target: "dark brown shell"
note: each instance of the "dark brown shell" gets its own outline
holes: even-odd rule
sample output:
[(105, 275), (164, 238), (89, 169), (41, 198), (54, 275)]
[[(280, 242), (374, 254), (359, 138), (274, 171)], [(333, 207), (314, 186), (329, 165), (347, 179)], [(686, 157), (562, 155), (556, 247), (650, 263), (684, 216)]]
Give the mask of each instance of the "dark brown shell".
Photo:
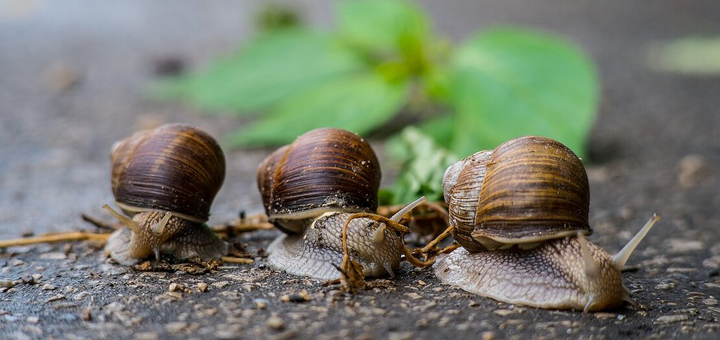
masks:
[[(544, 137), (528, 136), (511, 140), (497, 147), (487, 159), (482, 159), (483, 152), (474, 155), (465, 160), (451, 191), (446, 197), (451, 215), (457, 228), (456, 235), (459, 243), (471, 251), (482, 249), (488, 245), (484, 240), (501, 244), (532, 243), (572, 235), (579, 231), (592, 232), (588, 223), (589, 201), (589, 186), (587, 176), (581, 161), (574, 153), (561, 143)], [(472, 195), (463, 198), (458, 192), (475, 194), (479, 189), (480, 193), (478, 201), (472, 201)], [(466, 211), (472, 203), (477, 203), (474, 213)], [(448, 182), (452, 183), (452, 175), (446, 175)], [(446, 183), (446, 192), (450, 186)]]
[(366, 211), (373, 211), (377, 209), (377, 196), (381, 175), (379, 163), (376, 156), (369, 143), (355, 134), (341, 129), (323, 128), (310, 131), (297, 138), (293, 143), (274, 152), (259, 166), (257, 176), (259, 188), (266, 212), (271, 221), (286, 220), (303, 220), (315, 217), (327, 211), (343, 211), (347, 212)]
[(127, 212), (134, 212), (152, 209), (172, 211), (197, 222), (207, 221), (211, 205), (224, 180), (225, 174), (225, 160), (223, 152), (214, 138), (199, 129), (184, 124), (167, 124), (153, 130), (140, 132), (114, 145), (111, 155), (112, 165), (112, 190), (119, 205)]

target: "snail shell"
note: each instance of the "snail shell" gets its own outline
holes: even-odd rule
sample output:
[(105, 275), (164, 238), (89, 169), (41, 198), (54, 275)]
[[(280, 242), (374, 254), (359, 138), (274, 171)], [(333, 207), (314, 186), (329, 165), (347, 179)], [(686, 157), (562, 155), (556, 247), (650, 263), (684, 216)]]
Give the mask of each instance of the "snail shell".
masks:
[(501, 145), (492, 151), (481, 151), (449, 167), (444, 177), (444, 192), (449, 208), (451, 223), (456, 226), (455, 236), (459, 243), (470, 251), (491, 250), (509, 244), (535, 244), (551, 239), (574, 235), (579, 231), (589, 235), (592, 231), (588, 223), (589, 201), (589, 186), (586, 173), (580, 159), (563, 144), (547, 138), (535, 136), (527, 136), (512, 140)]
[(655, 215), (618, 254), (610, 255), (599, 247), (585, 240), (585, 235), (592, 231), (588, 223), (589, 199), (589, 186), (585, 171), (579, 159), (566, 147), (558, 142), (542, 137), (529, 136), (515, 139), (505, 143), (492, 151), (481, 151), (451, 166), (446, 172), (444, 180), (445, 197), (448, 204), (451, 224), (455, 226), (454, 237), (463, 246), (435, 262), (434, 272), (442, 282), (460, 287), (464, 290), (505, 302), (542, 308), (567, 309), (578, 309), (586, 312), (618, 307), (625, 301), (635, 303), (621, 282), (621, 270), (636, 247), (659, 218)]
[(196, 256), (206, 259), (215, 258), (227, 253), (227, 244), (216, 236), (204, 223), (208, 218), (211, 205), (224, 180), (225, 174), (225, 158), (220, 146), (210, 135), (196, 128), (181, 124), (166, 124), (153, 130), (139, 132), (113, 146), (111, 153), (112, 168), (111, 175), (112, 190), (117, 204), (131, 219), (114, 211), (106, 205), (107, 209), (127, 227), (114, 233), (106, 246), (106, 251), (120, 263), (131, 264), (154, 253), (157, 258), (162, 253), (172, 254), (179, 259)]
[(151, 209), (170, 211), (176, 216), (200, 223), (206, 222), (209, 216), (210, 207), (225, 178), (225, 160), (223, 152), (215, 139), (203, 131), (187, 125), (179, 124), (167, 124), (150, 131), (139, 132), (127, 139), (116, 143), (111, 154), (112, 166), (112, 189), (119, 206), (129, 214)]
[(293, 143), (277, 150), (263, 161), (257, 170), (257, 182), (269, 220), (282, 230), (289, 233), (301, 233), (312, 220), (326, 212), (334, 211), (351, 212), (362, 212), (375, 211), (377, 207), (377, 196), (381, 175), (378, 159), (368, 142), (355, 134), (341, 129), (323, 128), (310, 131), (297, 138)]

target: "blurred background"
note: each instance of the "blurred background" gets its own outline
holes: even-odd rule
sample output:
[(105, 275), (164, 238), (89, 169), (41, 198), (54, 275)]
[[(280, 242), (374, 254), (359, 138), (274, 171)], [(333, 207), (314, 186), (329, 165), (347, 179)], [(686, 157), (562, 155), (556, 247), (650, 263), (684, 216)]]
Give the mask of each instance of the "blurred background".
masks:
[(522, 134), (544, 134), (566, 143), (587, 162), (593, 196), (590, 222), (642, 222), (655, 210), (668, 217), (664, 233), (687, 232), (687, 238), (696, 238), (705, 230), (716, 235), (719, 227), (720, 101), (720, 5), (715, 1), (478, 1), (421, 1), (396, 5), (325, 1), (98, 1), (0, 0), (0, 238), (80, 228), (80, 213), (104, 216), (99, 206), (113, 201), (109, 180), (109, 150), (112, 143), (142, 129), (169, 122), (187, 122), (216, 135), (226, 148), (229, 175), (212, 208), (211, 224), (231, 220), (242, 210), (259, 213), (261, 207), (254, 176), (256, 165), (276, 146), (313, 127), (296, 124), (298, 120), (348, 128), (370, 138), (382, 160), (387, 203), (403, 202), (406, 196), (438, 194), (438, 179), (446, 165), (470, 153)]

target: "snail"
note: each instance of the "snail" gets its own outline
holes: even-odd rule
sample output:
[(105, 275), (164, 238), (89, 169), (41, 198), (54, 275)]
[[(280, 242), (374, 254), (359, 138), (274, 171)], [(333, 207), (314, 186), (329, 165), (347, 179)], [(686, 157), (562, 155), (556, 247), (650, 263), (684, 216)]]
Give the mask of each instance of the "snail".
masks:
[(444, 196), (448, 205), (450, 224), (454, 226), (452, 234), (461, 247), (434, 263), (434, 272), (442, 282), (458, 286), (464, 290), (507, 303), (554, 309), (573, 309), (587, 312), (619, 307), (625, 302), (636, 304), (621, 280), (621, 270), (633, 251), (659, 218), (655, 214), (619, 253), (611, 255), (584, 238), (592, 232), (588, 219), (590, 197), (588, 179), (581, 161), (570, 149), (558, 142), (544, 137), (528, 136), (511, 140), (490, 151), (480, 151), (449, 167), (444, 176)]
[[(377, 197), (381, 174), (378, 160), (370, 144), (355, 134), (341, 129), (323, 128), (310, 131), (299, 137), (291, 144), (280, 148), (265, 159), (258, 168), (257, 179), (258, 185), (269, 220), (285, 233), (272, 242), (268, 249), (269, 255), (268, 260), (272, 267), (293, 274), (327, 280), (338, 278), (343, 255), (342, 237), (344, 224), (353, 213), (374, 212), (377, 208)], [(351, 256), (362, 265), (364, 276), (394, 275), (394, 271), (398, 269), (404, 245), (402, 236), (384, 224), (365, 217), (351, 220), (348, 229), (348, 245)], [(401, 210), (392, 217), (392, 221), (398, 222), (407, 212), (423, 201), (419, 201)]]
[(286, 233), (301, 233), (307, 228), (314, 218), (331, 211), (355, 212), (373, 211), (377, 209), (377, 196), (381, 175), (379, 163), (373, 149), (365, 140), (350, 132), (340, 129), (323, 128), (310, 131), (300, 136), (291, 144), (280, 148), (265, 159), (258, 168), (257, 175), (258, 186), (269, 221)]
[(159, 260), (162, 254), (171, 254), (178, 260), (197, 256), (205, 260), (220, 257), (228, 253), (228, 245), (206, 226), (211, 205), (224, 180), (225, 174), (225, 158), (220, 146), (211, 136), (197, 128), (181, 124), (167, 124), (152, 130), (139, 132), (126, 139), (114, 144), (111, 153), (112, 169), (111, 182), (116, 204), (127, 216), (116, 211), (106, 204), (102, 207), (120, 221), (125, 227), (114, 232), (108, 240), (105, 249), (120, 264), (133, 264), (151, 255)]

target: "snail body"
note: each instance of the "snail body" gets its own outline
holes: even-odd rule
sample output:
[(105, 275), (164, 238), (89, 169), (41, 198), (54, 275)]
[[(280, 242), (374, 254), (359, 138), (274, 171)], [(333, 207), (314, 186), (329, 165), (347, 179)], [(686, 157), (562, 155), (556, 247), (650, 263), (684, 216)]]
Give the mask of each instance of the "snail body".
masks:
[[(272, 242), (268, 249), (269, 254), (268, 261), (272, 267), (297, 275), (326, 280), (338, 278), (344, 252), (342, 238), (344, 225), (353, 213), (374, 212), (377, 207), (377, 194), (380, 183), (380, 169), (378, 160), (370, 145), (363, 138), (342, 129), (323, 128), (311, 131), (299, 137), (291, 144), (278, 149), (262, 162), (258, 169), (258, 185), (269, 220), (285, 233)], [(383, 224), (367, 218), (359, 218), (351, 220), (348, 227), (348, 246), (351, 257), (363, 266), (363, 275), (370, 276), (392, 275), (398, 268), (401, 260), (403, 241), (401, 235)], [(399, 217), (395, 216), (392, 220), (397, 222), (409, 210), (405, 209)]]
[(127, 216), (115, 211), (107, 205), (102, 206), (126, 227), (114, 232), (109, 239), (105, 249), (114, 259), (123, 264), (133, 264), (153, 254), (159, 259), (161, 254), (170, 254), (179, 259), (197, 256), (205, 260), (219, 257), (227, 253), (229, 246), (204, 224), (208, 218), (211, 205), (225, 178), (225, 157), (217, 142), (208, 134), (196, 128), (181, 124), (167, 124), (153, 130), (139, 132), (130, 137), (115, 144), (111, 152), (112, 169), (111, 182), (116, 204)]
[(617, 307), (625, 301), (634, 303), (621, 280), (621, 270), (630, 255), (658, 218), (654, 216), (618, 254), (610, 255), (584, 238), (593, 232), (588, 223), (589, 201), (589, 186), (584, 167), (575, 154), (559, 142), (544, 137), (526, 136), (509, 141), (490, 151), (481, 151), (449, 167), (444, 177), (444, 188), (451, 224), (455, 226), (453, 236), (462, 247), (441, 259), (434, 266), (434, 271), (440, 280), (477, 294), (505, 302), (542, 308), (575, 309), (587, 312)]

